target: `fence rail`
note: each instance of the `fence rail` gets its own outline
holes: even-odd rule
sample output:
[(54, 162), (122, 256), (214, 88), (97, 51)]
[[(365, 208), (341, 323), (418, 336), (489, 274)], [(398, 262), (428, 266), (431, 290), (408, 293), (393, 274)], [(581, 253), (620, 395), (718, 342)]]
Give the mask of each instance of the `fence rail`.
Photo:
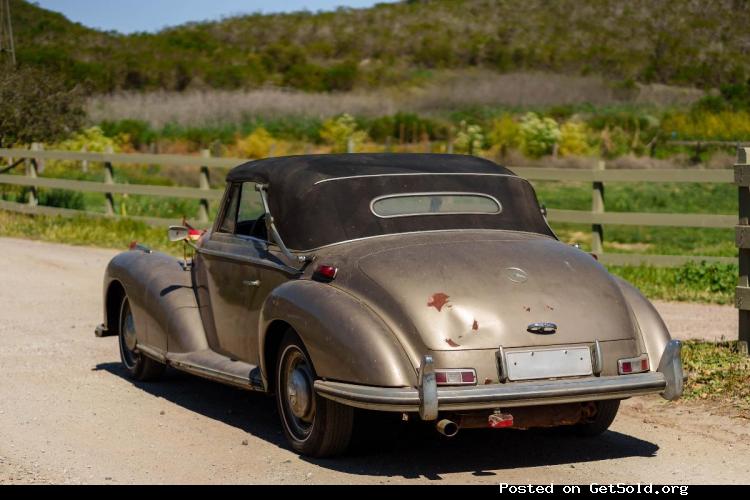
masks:
[[(0, 201), (0, 209), (33, 214), (72, 216), (79, 215), (118, 217), (114, 208), (114, 194), (122, 194), (197, 199), (201, 201), (197, 217), (200, 222), (207, 222), (209, 203), (220, 199), (223, 191), (210, 188), (209, 169), (231, 168), (247, 160), (236, 158), (212, 158), (206, 150), (200, 155), (126, 154), (44, 150), (36, 146), (31, 149), (0, 149), (0, 158), (6, 158), (11, 165), (22, 160), (25, 165), (25, 175), (0, 174), (0, 184), (32, 187), (27, 203)], [(614, 182), (709, 183), (750, 183), (750, 168), (733, 170), (677, 169), (639, 170), (607, 169), (603, 161), (594, 169), (577, 169), (510, 167), (517, 174), (533, 181), (553, 181), (584, 182), (592, 184), (592, 211), (549, 209), (547, 218), (551, 222), (587, 224), (592, 226), (592, 249), (605, 264), (649, 264), (659, 266), (674, 266), (690, 261), (702, 261), (731, 263), (737, 260), (729, 257), (684, 256), (608, 253), (603, 252), (603, 225), (670, 226), (708, 228), (734, 228), (737, 223), (737, 215), (612, 212), (605, 211), (604, 184)], [(199, 167), (198, 188), (118, 183), (114, 182), (114, 167), (116, 165), (162, 165), (192, 167)], [(105, 213), (98, 213), (38, 205), (36, 188), (60, 189), (84, 192), (102, 193), (106, 199)], [(105, 182), (99, 182), (39, 177), (44, 160), (76, 161), (88, 165), (97, 162), (105, 165)], [(171, 224), (176, 220), (153, 217), (129, 217), (156, 225)]]

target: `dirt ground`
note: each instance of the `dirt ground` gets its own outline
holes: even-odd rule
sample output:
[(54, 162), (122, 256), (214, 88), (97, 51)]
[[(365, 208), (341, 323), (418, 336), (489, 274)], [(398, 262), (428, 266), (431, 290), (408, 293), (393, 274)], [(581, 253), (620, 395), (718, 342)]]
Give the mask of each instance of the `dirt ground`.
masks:
[[(116, 338), (95, 339), (93, 329), (101, 320), (101, 277), (112, 251), (0, 238), (0, 483), (337, 483), (556, 483), (743, 483), (750, 477), (750, 421), (711, 414), (709, 408), (695, 404), (667, 404), (657, 397), (626, 400), (611, 430), (597, 439), (584, 440), (550, 432), (472, 430), (448, 440), (421, 426), (375, 421), (361, 435), (363, 442), (348, 456), (332, 460), (303, 459), (287, 449), (271, 398), (223, 386), (170, 370), (164, 381), (148, 385), (128, 381), (119, 363)], [(730, 307), (658, 303), (675, 337), (736, 338), (736, 312)]]

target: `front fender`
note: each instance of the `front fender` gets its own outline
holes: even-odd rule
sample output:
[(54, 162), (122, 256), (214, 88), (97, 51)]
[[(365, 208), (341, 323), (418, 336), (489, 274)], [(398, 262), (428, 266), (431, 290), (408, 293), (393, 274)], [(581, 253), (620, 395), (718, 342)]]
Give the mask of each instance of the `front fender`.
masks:
[(207, 343), (192, 282), (191, 273), (185, 271), (178, 260), (166, 254), (155, 252), (149, 253), (135, 250), (122, 253), (114, 257), (107, 267), (104, 280), (105, 292), (105, 324), (109, 329), (117, 319), (108, 314), (106, 306), (112, 289), (112, 284), (116, 282), (123, 288), (129, 299), (135, 321), (138, 341), (162, 352), (190, 352), (207, 348)]
[(636, 288), (628, 282), (616, 276), (615, 278), (633, 313), (638, 324), (641, 334), (641, 339), (649, 357), (650, 366), (655, 369), (660, 364), (661, 358), (671, 338), (667, 327), (657, 310), (649, 300)]
[[(260, 352), (264, 354), (270, 325), (275, 321), (282, 321), (289, 324), (301, 338), (313, 362), (317, 375), (323, 379), (374, 386), (391, 387), (415, 386), (417, 382), (415, 370), (397, 339), (381, 319), (368, 307), (351, 295), (326, 284), (305, 280), (286, 282), (275, 289), (265, 300), (260, 317)], [(263, 374), (271, 373), (273, 367), (266, 366), (265, 356), (261, 356), (261, 369)]]

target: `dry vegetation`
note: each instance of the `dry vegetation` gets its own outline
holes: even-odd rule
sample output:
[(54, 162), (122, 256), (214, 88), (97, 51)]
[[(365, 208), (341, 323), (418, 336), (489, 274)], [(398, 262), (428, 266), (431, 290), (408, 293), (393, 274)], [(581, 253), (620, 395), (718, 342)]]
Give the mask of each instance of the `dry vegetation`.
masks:
[(188, 126), (246, 123), (249, 117), (274, 118), (289, 116), (308, 116), (320, 119), (345, 113), (369, 117), (389, 115), (398, 111), (432, 114), (475, 107), (500, 107), (521, 108), (557, 105), (608, 105), (635, 103), (662, 107), (692, 104), (705, 95), (703, 90), (659, 85), (641, 85), (629, 90), (619, 89), (600, 78), (529, 72), (504, 74), (480, 70), (440, 73), (428, 85), (329, 93), (313, 93), (290, 89), (268, 88), (252, 90), (160, 91), (145, 93), (130, 92), (93, 96), (88, 103), (89, 120), (93, 123), (131, 119), (143, 121), (158, 129), (169, 124)]

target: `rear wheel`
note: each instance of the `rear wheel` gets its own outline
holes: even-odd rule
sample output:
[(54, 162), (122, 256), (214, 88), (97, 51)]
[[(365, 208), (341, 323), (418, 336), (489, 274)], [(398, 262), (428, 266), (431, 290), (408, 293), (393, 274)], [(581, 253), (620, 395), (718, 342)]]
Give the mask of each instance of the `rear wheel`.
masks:
[(137, 349), (137, 342), (135, 322), (133, 314), (129, 304), (129, 300), (126, 296), (122, 301), (120, 312), (119, 345), (121, 360), (131, 378), (141, 381), (149, 381), (158, 379), (164, 373), (165, 365), (143, 355)]
[(573, 426), (573, 430), (577, 435), (589, 437), (597, 436), (605, 432), (613, 422), (617, 414), (620, 404), (620, 400), (604, 400), (596, 402), (597, 411), (595, 415), (583, 423), (577, 424)]
[(282, 339), (277, 360), (275, 381), (277, 405), (285, 435), (294, 450), (300, 454), (317, 457), (326, 457), (343, 453), (347, 448), (351, 439), (353, 426), (353, 409), (317, 395), (313, 386), (316, 376), (314, 368), (300, 339), (293, 331), (289, 330)]

